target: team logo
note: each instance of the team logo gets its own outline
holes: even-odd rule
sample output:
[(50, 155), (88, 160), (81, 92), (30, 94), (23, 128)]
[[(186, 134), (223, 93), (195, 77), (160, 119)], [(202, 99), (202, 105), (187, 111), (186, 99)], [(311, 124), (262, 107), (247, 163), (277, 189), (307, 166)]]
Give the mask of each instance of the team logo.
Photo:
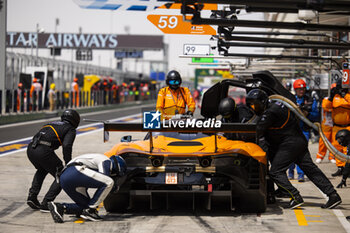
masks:
[(144, 112), (143, 115), (143, 128), (146, 129), (160, 129), (161, 125), (161, 121), (160, 119), (161, 113), (158, 111), (154, 111), (152, 112)]

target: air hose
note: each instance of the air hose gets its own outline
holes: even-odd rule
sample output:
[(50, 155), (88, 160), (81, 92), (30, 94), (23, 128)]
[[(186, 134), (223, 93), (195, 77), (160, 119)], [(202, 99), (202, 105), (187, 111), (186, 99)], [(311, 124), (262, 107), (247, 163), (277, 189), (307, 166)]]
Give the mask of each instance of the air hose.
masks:
[(277, 101), (282, 103), (289, 109), (301, 120), (309, 126), (315, 130), (318, 131), (324, 143), (327, 148), (335, 157), (341, 161), (346, 162), (350, 162), (350, 156), (345, 154), (344, 154), (336, 149), (326, 137), (323, 132), (320, 123), (313, 123), (308, 119), (307, 119), (296, 104), (287, 98), (284, 97), (280, 95), (272, 95), (268, 97), (270, 100)]

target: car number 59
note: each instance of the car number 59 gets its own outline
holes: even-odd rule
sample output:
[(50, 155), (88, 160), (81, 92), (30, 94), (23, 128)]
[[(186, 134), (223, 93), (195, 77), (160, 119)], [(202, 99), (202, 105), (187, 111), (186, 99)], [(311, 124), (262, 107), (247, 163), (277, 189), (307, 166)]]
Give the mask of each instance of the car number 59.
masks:
[(178, 18), (175, 16), (162, 16), (159, 18), (158, 27), (163, 29), (164, 28), (168, 27), (168, 28), (172, 29), (176, 27), (178, 23)]

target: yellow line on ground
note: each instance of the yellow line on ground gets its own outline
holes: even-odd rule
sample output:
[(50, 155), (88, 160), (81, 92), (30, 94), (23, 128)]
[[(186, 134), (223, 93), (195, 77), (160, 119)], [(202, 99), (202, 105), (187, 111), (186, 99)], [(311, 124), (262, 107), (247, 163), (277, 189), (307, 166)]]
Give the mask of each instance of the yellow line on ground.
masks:
[(82, 218), (77, 219), (79, 220), (74, 221), (74, 223), (79, 223), (80, 224), (85, 222), (86, 221)]
[[(74, 223), (79, 223), (80, 224), (85, 222), (85, 219), (81, 218), (77, 219), (79, 220), (74, 221)], [(97, 208), (98, 211), (102, 206), (103, 208), (103, 203), (101, 203)]]
[(314, 220), (310, 221), (310, 220), (307, 222), (324, 222), (321, 220)]
[(303, 215), (306, 217), (322, 217), (319, 215)]
[(296, 216), (298, 223), (301, 226), (307, 226), (308, 224), (302, 210), (303, 209), (297, 208), (293, 210), (295, 211), (294, 212)]

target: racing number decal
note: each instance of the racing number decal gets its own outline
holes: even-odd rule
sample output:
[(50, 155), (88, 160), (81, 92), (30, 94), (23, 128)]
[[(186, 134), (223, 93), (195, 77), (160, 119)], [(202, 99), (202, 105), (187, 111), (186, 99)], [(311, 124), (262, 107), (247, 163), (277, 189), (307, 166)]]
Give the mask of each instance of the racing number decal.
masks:
[(171, 29), (175, 28), (177, 26), (178, 22), (178, 18), (175, 16), (167, 16), (163, 15), (165, 16), (160, 16), (158, 23), (158, 27), (162, 29), (168, 27)]
[(216, 35), (216, 30), (209, 25), (193, 25), (189, 22), (184, 22), (182, 18), (182, 15), (148, 15), (147, 18), (154, 25), (165, 34), (183, 34), (204, 35)]
[(343, 83), (347, 83), (348, 81), (349, 76), (348, 78), (349, 75), (348, 72), (344, 71), (346, 72), (343, 72)]
[(166, 181), (165, 179), (166, 184), (177, 184), (177, 173), (166, 173), (166, 179), (165, 177)]
[(349, 63), (345, 62), (342, 65), (343, 70), (342, 83), (343, 88), (348, 88), (350, 87), (349, 78), (349, 71), (350, 73), (349, 67)]

